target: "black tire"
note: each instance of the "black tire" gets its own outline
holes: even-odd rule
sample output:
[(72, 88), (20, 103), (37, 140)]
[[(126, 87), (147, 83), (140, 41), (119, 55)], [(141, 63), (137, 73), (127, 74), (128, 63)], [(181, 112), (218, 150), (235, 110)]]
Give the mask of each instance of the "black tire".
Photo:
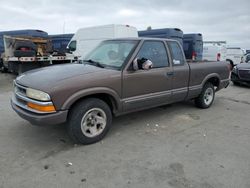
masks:
[(31, 41), (19, 41), (15, 43), (14, 48), (16, 50), (20, 50), (22, 48), (29, 48), (31, 50), (37, 51), (37, 46)]
[[(112, 115), (110, 107), (103, 101), (99, 99), (95, 98), (89, 98), (81, 101), (74, 106), (70, 111), (70, 113), (68, 119), (67, 127), (68, 133), (70, 137), (74, 142), (75, 143), (80, 143), (85, 145), (88, 144), (92, 144), (99, 141), (104, 138), (108, 131), (109, 131), (112, 121)], [(91, 119), (92, 118), (91, 113), (93, 109), (94, 112), (94, 109), (102, 110), (102, 113), (105, 113), (106, 117), (106, 123), (104, 127), (105, 128), (99, 129), (101, 130), (99, 134), (95, 136), (90, 137), (92, 131), (90, 131), (91, 128), (96, 127), (98, 126), (97, 122), (91, 122), (98, 120), (94, 117)], [(86, 122), (87, 121), (89, 125), (82, 125), (82, 122)], [(89, 129), (88, 131), (85, 131), (81, 129), (83, 128)], [(101, 124), (99, 124), (99, 128), (100, 126), (101, 128)], [(97, 124), (95, 125), (92, 124)], [(88, 135), (85, 134), (90, 134)]]
[(19, 50), (15, 50), (14, 52), (14, 56), (17, 57), (35, 57), (36, 55), (36, 51), (32, 50), (26, 51)]
[(239, 82), (233, 81), (232, 81), (234, 85), (239, 86), (241, 84)]
[[(208, 82), (204, 85), (204, 86), (201, 93), (195, 100), (195, 105), (200, 108), (204, 109), (209, 108), (212, 104), (214, 100), (215, 96), (215, 94), (214, 85), (212, 83)], [(211, 93), (209, 96), (213, 97), (212, 98), (208, 100), (207, 100), (208, 98), (206, 94), (208, 94)]]

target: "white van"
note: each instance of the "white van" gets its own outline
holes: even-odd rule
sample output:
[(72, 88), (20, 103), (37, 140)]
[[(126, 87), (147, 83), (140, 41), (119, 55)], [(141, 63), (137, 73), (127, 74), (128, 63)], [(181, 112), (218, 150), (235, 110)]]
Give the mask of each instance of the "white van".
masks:
[(243, 62), (244, 52), (244, 50), (238, 47), (228, 47), (227, 50), (227, 61), (228, 61), (234, 65), (235, 65), (239, 64)]
[(78, 59), (81, 59), (86, 55), (93, 49), (102, 41), (108, 39), (118, 38), (129, 37), (138, 37), (138, 32), (136, 28), (131, 26), (126, 25), (122, 25), (110, 24), (112, 25), (107, 25), (99, 26), (84, 28), (79, 29), (72, 38), (67, 47), (70, 52), (74, 57), (78, 57)]
[(226, 41), (204, 41), (203, 44), (203, 60), (206, 61), (226, 61), (227, 52)]

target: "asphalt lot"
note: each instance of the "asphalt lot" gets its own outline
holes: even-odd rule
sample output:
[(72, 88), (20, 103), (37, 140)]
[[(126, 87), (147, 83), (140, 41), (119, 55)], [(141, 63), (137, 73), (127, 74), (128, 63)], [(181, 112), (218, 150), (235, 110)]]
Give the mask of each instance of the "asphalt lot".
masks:
[(226, 89), (216, 93), (216, 98), (212, 107), (205, 110), (198, 109), (190, 102), (174, 104), (115, 118), (111, 131), (103, 141), (95, 144), (86, 146), (74, 145), (69, 139), (63, 125), (41, 127), (33, 126), (15, 114), (10, 105), (9, 100), (12, 93), (12, 81), (15, 76), (0, 73), (0, 188), (17, 187), (21, 188), (34, 187), (65, 187), (116, 188), (120, 187), (143, 188), (161, 187), (178, 188), (250, 188), (250, 88), (231, 85)]

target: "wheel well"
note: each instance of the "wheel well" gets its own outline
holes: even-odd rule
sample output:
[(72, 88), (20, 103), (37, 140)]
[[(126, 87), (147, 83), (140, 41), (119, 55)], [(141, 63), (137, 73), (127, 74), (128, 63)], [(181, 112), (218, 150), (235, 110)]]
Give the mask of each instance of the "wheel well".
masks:
[(226, 61), (230, 62), (230, 63), (233, 68), (234, 64), (233, 61), (230, 59), (226, 59)]
[(85, 96), (75, 101), (69, 108), (70, 109), (71, 109), (79, 102), (85, 99), (90, 98), (97, 98), (102, 100), (107, 103), (110, 108), (112, 113), (114, 113), (118, 107), (116, 102), (113, 96), (110, 95), (105, 93), (101, 93), (99, 94), (94, 94)]
[(211, 77), (213, 78), (209, 78), (206, 82), (206, 83), (209, 82), (213, 84), (214, 86), (219, 87), (220, 82), (219, 78), (215, 77)]

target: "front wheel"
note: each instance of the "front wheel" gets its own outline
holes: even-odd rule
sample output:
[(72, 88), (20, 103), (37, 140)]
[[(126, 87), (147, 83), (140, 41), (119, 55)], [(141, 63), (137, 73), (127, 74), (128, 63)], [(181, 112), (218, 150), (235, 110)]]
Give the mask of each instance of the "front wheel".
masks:
[(195, 99), (195, 104), (197, 107), (205, 109), (210, 107), (212, 104), (214, 100), (215, 96), (215, 94), (214, 85), (208, 82), (208, 83), (205, 84), (200, 95)]
[(87, 144), (91, 144), (99, 141), (104, 138), (109, 129), (111, 125), (112, 119), (112, 114), (109, 106), (103, 101), (99, 99), (95, 98), (90, 98), (82, 101), (77, 104), (74, 107), (70, 112), (69, 118), (68, 121), (68, 131), (69, 135), (75, 143)]

